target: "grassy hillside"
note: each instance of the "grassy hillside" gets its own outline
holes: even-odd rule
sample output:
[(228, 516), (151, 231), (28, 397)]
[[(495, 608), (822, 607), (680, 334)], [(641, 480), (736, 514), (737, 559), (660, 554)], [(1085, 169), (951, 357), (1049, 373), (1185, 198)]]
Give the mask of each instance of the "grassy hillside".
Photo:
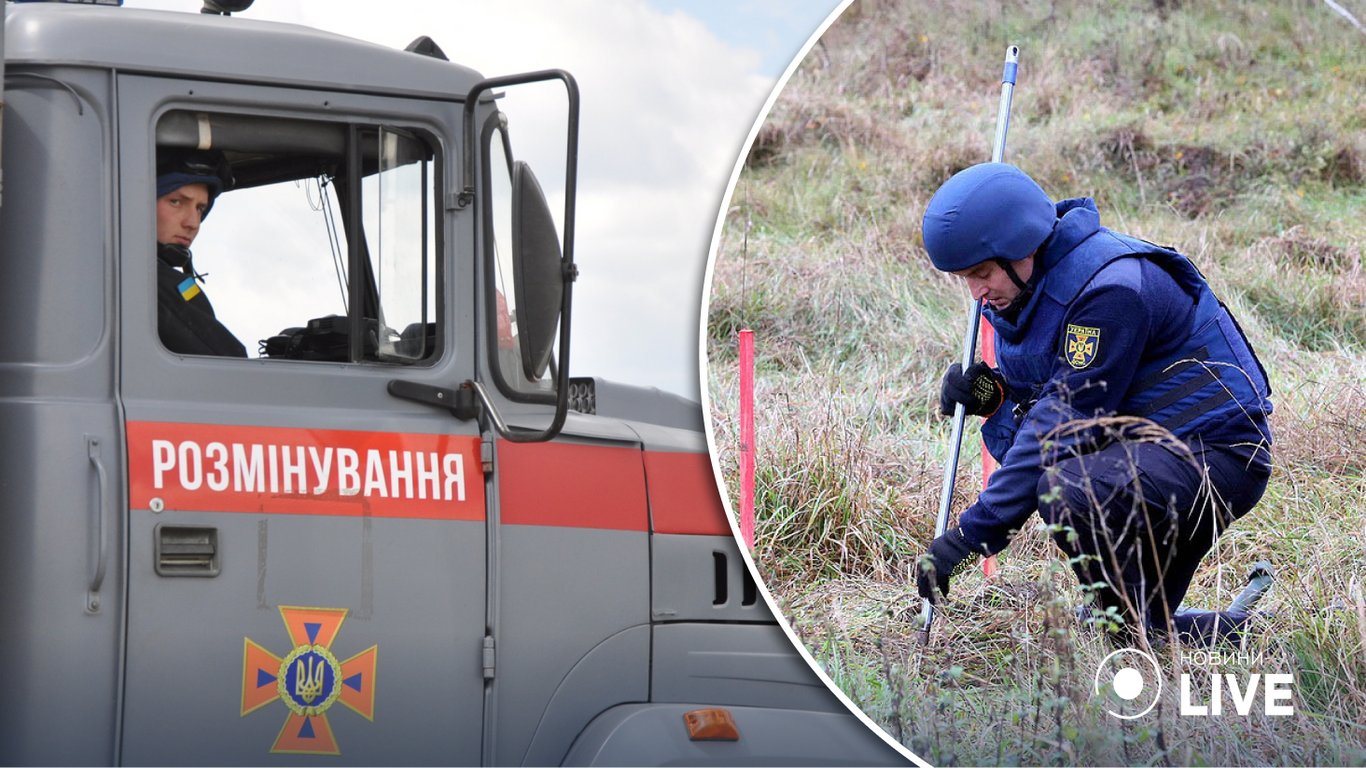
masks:
[[(931, 763), (1366, 763), (1366, 319), (1366, 36), (1319, 0), (1077, 3), (858, 0), (833, 26), (790, 81), (759, 134), (728, 208), (708, 308), (709, 391), (715, 440), (732, 499), (738, 499), (736, 330), (747, 326), (758, 334), (757, 561), (774, 598), (833, 678), (876, 720)], [(1252, 561), (1271, 559), (1281, 576), (1263, 605), (1275, 612), (1265, 632), (1248, 646), (1256, 662), (1217, 670), (1296, 673), (1295, 717), (1181, 718), (1173, 690), (1155, 716), (1129, 723), (1112, 719), (1090, 700), (1092, 676), (1109, 647), (1077, 628), (1070, 611), (1081, 599), (1074, 579), (1041, 530), (1026, 531), (1003, 556), (998, 577), (960, 577), (925, 650), (915, 644), (920, 599), (906, 573), (931, 540), (950, 422), (937, 414), (938, 377), (957, 354), (970, 304), (960, 281), (934, 272), (924, 254), (918, 223), (931, 193), (954, 171), (988, 158), (1006, 44), (1022, 49), (1007, 159), (1033, 175), (1054, 197), (1094, 196), (1107, 226), (1181, 249), (1194, 260), (1241, 322), (1270, 373), (1274, 391), (1275, 471), (1261, 505), (1224, 535), (1196, 578), (1187, 605), (1220, 607), (1237, 592)], [(971, 502), (980, 477), (976, 426), (970, 418), (954, 514)], [(1172, 651), (1167, 671), (1200, 670)]]

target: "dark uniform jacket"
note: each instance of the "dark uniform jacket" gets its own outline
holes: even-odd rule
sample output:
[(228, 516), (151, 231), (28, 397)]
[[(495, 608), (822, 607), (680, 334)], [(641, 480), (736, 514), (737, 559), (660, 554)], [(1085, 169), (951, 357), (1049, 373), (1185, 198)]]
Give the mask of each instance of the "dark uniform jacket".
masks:
[(1198, 435), (1208, 443), (1227, 445), (1244, 441), (1271, 444), (1265, 417), (1272, 409), (1266, 375), (1240, 328), (1191, 262), (1177, 252), (1102, 228), (1094, 201), (1084, 198), (1058, 202), (1058, 223), (1036, 257), (1034, 292), (1017, 316), (1009, 318), (987, 307), (983, 313), (996, 331), (996, 360), (1006, 381), (1007, 401), (981, 428), (989, 450), (1001, 464), (978, 499), (959, 519), (966, 541), (977, 551), (998, 552), (1038, 506), (1037, 485), (1050, 458), (1096, 449), (1097, 429), (1073, 429), (1083, 421), (1111, 415), (1137, 416), (1156, 422), (1184, 441)]
[(188, 251), (163, 245), (158, 247), (158, 330), (163, 344), (171, 351), (182, 354), (246, 357), (246, 350), (241, 342), (217, 320), (212, 306), (195, 277), (181, 270), (189, 266)]

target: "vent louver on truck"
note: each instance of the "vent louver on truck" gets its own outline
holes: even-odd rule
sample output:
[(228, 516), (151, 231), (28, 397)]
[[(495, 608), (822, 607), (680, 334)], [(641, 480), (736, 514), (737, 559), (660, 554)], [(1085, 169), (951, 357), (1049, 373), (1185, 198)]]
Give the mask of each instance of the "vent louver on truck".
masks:
[(220, 571), (218, 541), (218, 530), (212, 527), (194, 526), (175, 526), (162, 524), (156, 527), (154, 543), (155, 549), (155, 572), (161, 576), (191, 576), (210, 577), (217, 576)]
[(568, 398), (568, 406), (570, 410), (589, 415), (597, 414), (596, 392), (595, 379), (588, 377), (570, 379)]
[[(730, 598), (729, 589), (729, 578), (728, 557), (727, 553), (720, 551), (713, 551), (714, 581), (715, 587), (713, 605), (720, 606), (725, 605)], [(741, 605), (746, 607), (755, 605), (758, 598), (757, 585), (748, 569), (741, 567)]]

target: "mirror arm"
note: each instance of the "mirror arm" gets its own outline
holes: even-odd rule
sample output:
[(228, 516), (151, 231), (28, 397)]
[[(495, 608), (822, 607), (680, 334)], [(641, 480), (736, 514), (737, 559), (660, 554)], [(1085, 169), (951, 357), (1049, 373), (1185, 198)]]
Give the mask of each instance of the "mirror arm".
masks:
[[(483, 385), (474, 381), (466, 381), (456, 390), (401, 380), (391, 380), (386, 387), (390, 395), (449, 411), (454, 417), (462, 421), (468, 421), (487, 414), (494, 429), (501, 437), (512, 442), (539, 442), (553, 438), (561, 430), (567, 414), (567, 408), (557, 408), (556, 417), (547, 429), (538, 432), (508, 425), (496, 408)], [(560, 387), (562, 392), (568, 392), (567, 382)]]
[(487, 414), (495, 430), (502, 438), (512, 442), (522, 443), (541, 442), (552, 439), (559, 433), (563, 426), (567, 413), (567, 382), (561, 386), (555, 417), (546, 429), (538, 432), (510, 426), (505, 422), (489, 397), (486, 390), (481, 383), (470, 380), (461, 384), (461, 392), (472, 392), (482, 407), (483, 412)]
[[(567, 418), (570, 381), (568, 361), (570, 351), (571, 325), (572, 285), (578, 276), (578, 267), (572, 262), (572, 250), (566, 249), (561, 266), (564, 288), (560, 318), (558, 363), (556, 367), (556, 404), (555, 415), (551, 423), (545, 430), (538, 432), (510, 427), (504, 422), (481, 383), (471, 380), (464, 382), (461, 386), (462, 390), (472, 390), (478, 398), (499, 436), (511, 442), (541, 442), (553, 439), (559, 434)], [(566, 241), (572, 236), (571, 224), (566, 223)], [(571, 201), (566, 207), (573, 206)]]

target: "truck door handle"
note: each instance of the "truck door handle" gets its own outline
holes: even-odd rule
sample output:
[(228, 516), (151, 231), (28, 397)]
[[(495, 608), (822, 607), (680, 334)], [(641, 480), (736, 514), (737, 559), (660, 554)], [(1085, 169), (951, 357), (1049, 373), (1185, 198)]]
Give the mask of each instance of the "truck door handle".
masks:
[(94, 508), (90, 523), (91, 541), (89, 549), (91, 564), (86, 607), (89, 612), (98, 612), (100, 605), (99, 593), (106, 573), (107, 547), (105, 532), (105, 521), (108, 492), (108, 474), (101, 455), (101, 445), (99, 436), (85, 435), (88, 458), (96, 473), (97, 485)]

